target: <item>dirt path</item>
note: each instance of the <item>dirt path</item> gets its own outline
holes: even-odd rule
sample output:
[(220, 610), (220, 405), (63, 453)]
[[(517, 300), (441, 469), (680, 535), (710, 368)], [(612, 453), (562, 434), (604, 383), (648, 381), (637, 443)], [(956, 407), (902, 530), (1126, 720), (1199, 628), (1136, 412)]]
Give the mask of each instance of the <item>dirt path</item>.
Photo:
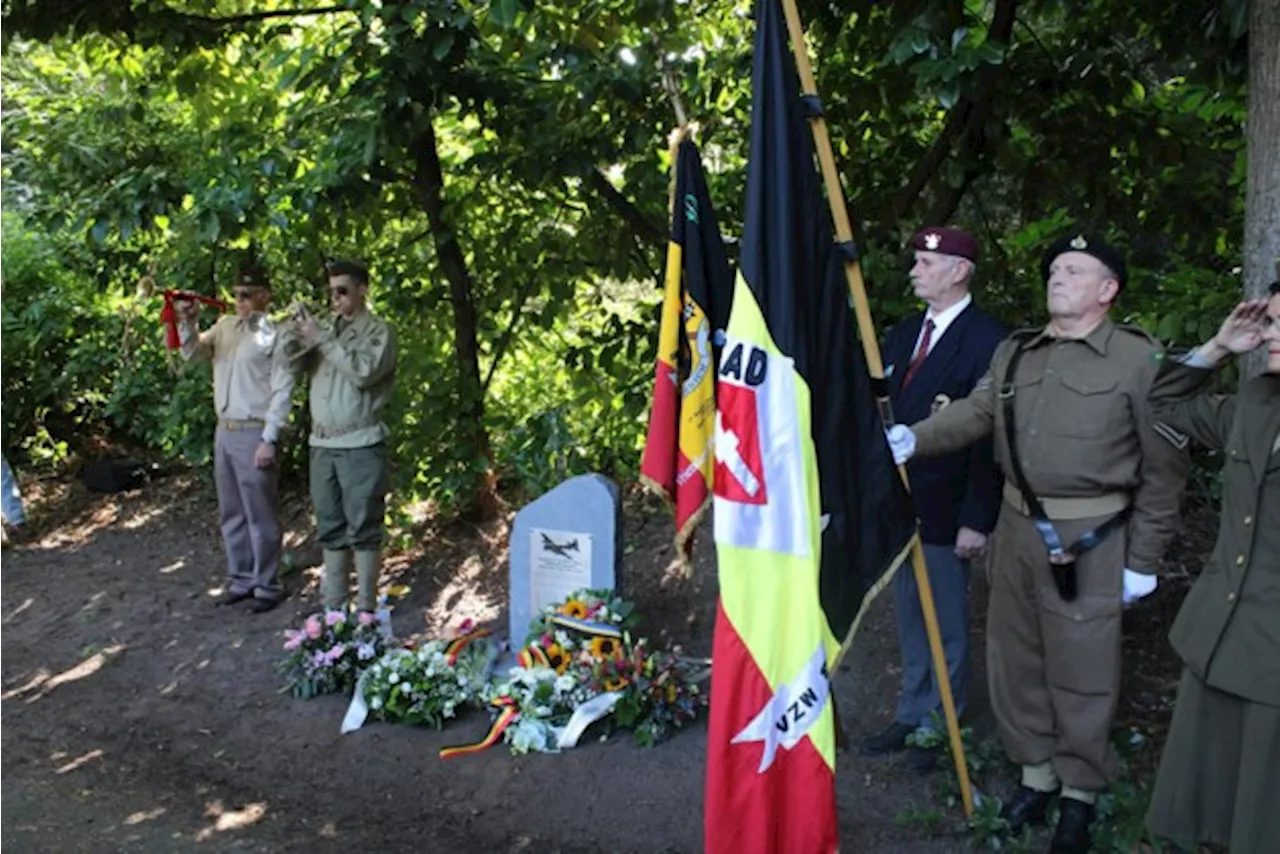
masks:
[[(285, 579), (292, 595), (286, 605), (266, 615), (212, 607), (224, 573), (210, 485), (182, 475), (118, 497), (90, 496), (77, 484), (62, 484), (33, 541), (5, 551), (3, 559), (3, 837), (17, 852), (394, 850), (399, 851), (693, 852), (700, 851), (705, 722), (651, 750), (634, 747), (626, 734), (554, 756), (511, 757), (503, 747), (445, 762), (436, 757), (438, 748), (479, 738), (488, 725), (484, 715), (472, 714), (441, 732), (378, 724), (341, 736), (344, 699), (295, 700), (279, 693), (276, 672), (282, 631), (316, 606), (315, 578), (303, 547), (301, 568)], [(452, 617), (505, 620), (505, 522), (481, 528), (460, 524), (426, 536), (423, 547), (390, 558), (386, 580), (411, 587), (394, 614), (398, 634), (437, 629)], [(632, 501), (627, 507), (622, 585), (643, 616), (642, 633), (709, 655), (715, 587), (709, 531), (701, 537), (692, 581), (670, 571), (670, 520), (651, 503)], [(902, 810), (934, 808), (930, 778), (916, 776), (893, 759), (868, 761), (847, 750), (839, 755), (838, 798), (844, 851), (945, 852), (968, 850), (966, 841), (947, 825), (931, 834), (896, 822)], [(851, 740), (888, 721), (898, 674), (890, 596), (878, 600), (836, 685), (837, 703)], [(295, 519), (287, 544), (307, 538), (305, 505), (295, 501), (285, 515)], [(980, 735), (990, 730), (984, 690), (977, 690), (970, 721)], [(980, 620), (975, 620), (975, 686), (983, 686)]]

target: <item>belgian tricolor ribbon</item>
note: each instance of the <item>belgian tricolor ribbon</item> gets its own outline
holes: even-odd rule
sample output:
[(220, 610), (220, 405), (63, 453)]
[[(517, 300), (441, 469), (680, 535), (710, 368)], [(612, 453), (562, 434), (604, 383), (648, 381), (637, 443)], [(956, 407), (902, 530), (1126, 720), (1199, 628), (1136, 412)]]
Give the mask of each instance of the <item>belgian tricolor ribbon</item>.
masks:
[(621, 629), (611, 624), (593, 621), (557, 614), (550, 619), (553, 624), (564, 628), (595, 636), (611, 637), (621, 639), (622, 635)]
[(474, 641), (491, 634), (491, 628), (481, 628), (450, 641), (445, 650), (445, 657), (450, 667), (454, 666), (461, 653), (468, 645)]
[(514, 699), (505, 695), (495, 698), (491, 704), (502, 709), (485, 738), (477, 743), (444, 748), (439, 751), (440, 758), (445, 759), (456, 756), (473, 754), (481, 751), (495, 744), (507, 727), (519, 717), (519, 709)]

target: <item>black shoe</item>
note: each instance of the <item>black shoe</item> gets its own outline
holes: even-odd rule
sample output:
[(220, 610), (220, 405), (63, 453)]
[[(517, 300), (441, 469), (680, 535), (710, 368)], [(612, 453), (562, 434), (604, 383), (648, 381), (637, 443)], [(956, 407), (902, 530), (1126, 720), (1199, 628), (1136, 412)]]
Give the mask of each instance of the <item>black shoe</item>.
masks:
[(234, 605), (254, 597), (251, 591), (239, 592), (228, 589), (221, 594), (215, 601), (215, 606), (227, 606)]
[(878, 756), (901, 751), (906, 749), (905, 738), (916, 730), (915, 726), (895, 721), (887, 728), (879, 733), (865, 738), (860, 745), (860, 754), (864, 756)]
[(1014, 795), (1004, 807), (1001, 814), (1007, 823), (1011, 834), (1018, 834), (1023, 827), (1030, 824), (1043, 825), (1046, 821), (1046, 810), (1055, 792), (1041, 792), (1020, 785)]
[(1091, 848), (1090, 825), (1095, 816), (1095, 806), (1069, 797), (1062, 797), (1059, 803), (1060, 817), (1049, 850), (1050, 854), (1087, 854)]
[(265, 613), (274, 609), (279, 605), (281, 600), (277, 599), (271, 599), (256, 597), (250, 607), (254, 613)]

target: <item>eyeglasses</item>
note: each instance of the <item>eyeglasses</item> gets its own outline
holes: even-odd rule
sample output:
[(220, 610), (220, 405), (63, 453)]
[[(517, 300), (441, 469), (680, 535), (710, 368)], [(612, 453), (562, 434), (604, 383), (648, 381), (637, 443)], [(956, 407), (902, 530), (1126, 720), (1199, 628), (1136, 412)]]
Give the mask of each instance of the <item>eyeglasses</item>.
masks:
[(349, 288), (345, 286), (337, 286), (329, 289), (331, 297), (343, 297), (347, 296), (349, 292)]

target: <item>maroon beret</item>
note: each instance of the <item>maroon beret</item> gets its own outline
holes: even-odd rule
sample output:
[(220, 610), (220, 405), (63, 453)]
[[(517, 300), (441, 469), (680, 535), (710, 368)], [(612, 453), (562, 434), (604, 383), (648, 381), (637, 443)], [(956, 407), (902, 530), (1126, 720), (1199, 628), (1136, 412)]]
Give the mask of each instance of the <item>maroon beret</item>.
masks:
[(978, 259), (978, 247), (976, 239), (970, 234), (962, 229), (947, 227), (935, 227), (931, 226), (920, 229), (913, 235), (910, 244), (913, 249), (923, 251), (931, 251), (965, 258), (975, 263)]

